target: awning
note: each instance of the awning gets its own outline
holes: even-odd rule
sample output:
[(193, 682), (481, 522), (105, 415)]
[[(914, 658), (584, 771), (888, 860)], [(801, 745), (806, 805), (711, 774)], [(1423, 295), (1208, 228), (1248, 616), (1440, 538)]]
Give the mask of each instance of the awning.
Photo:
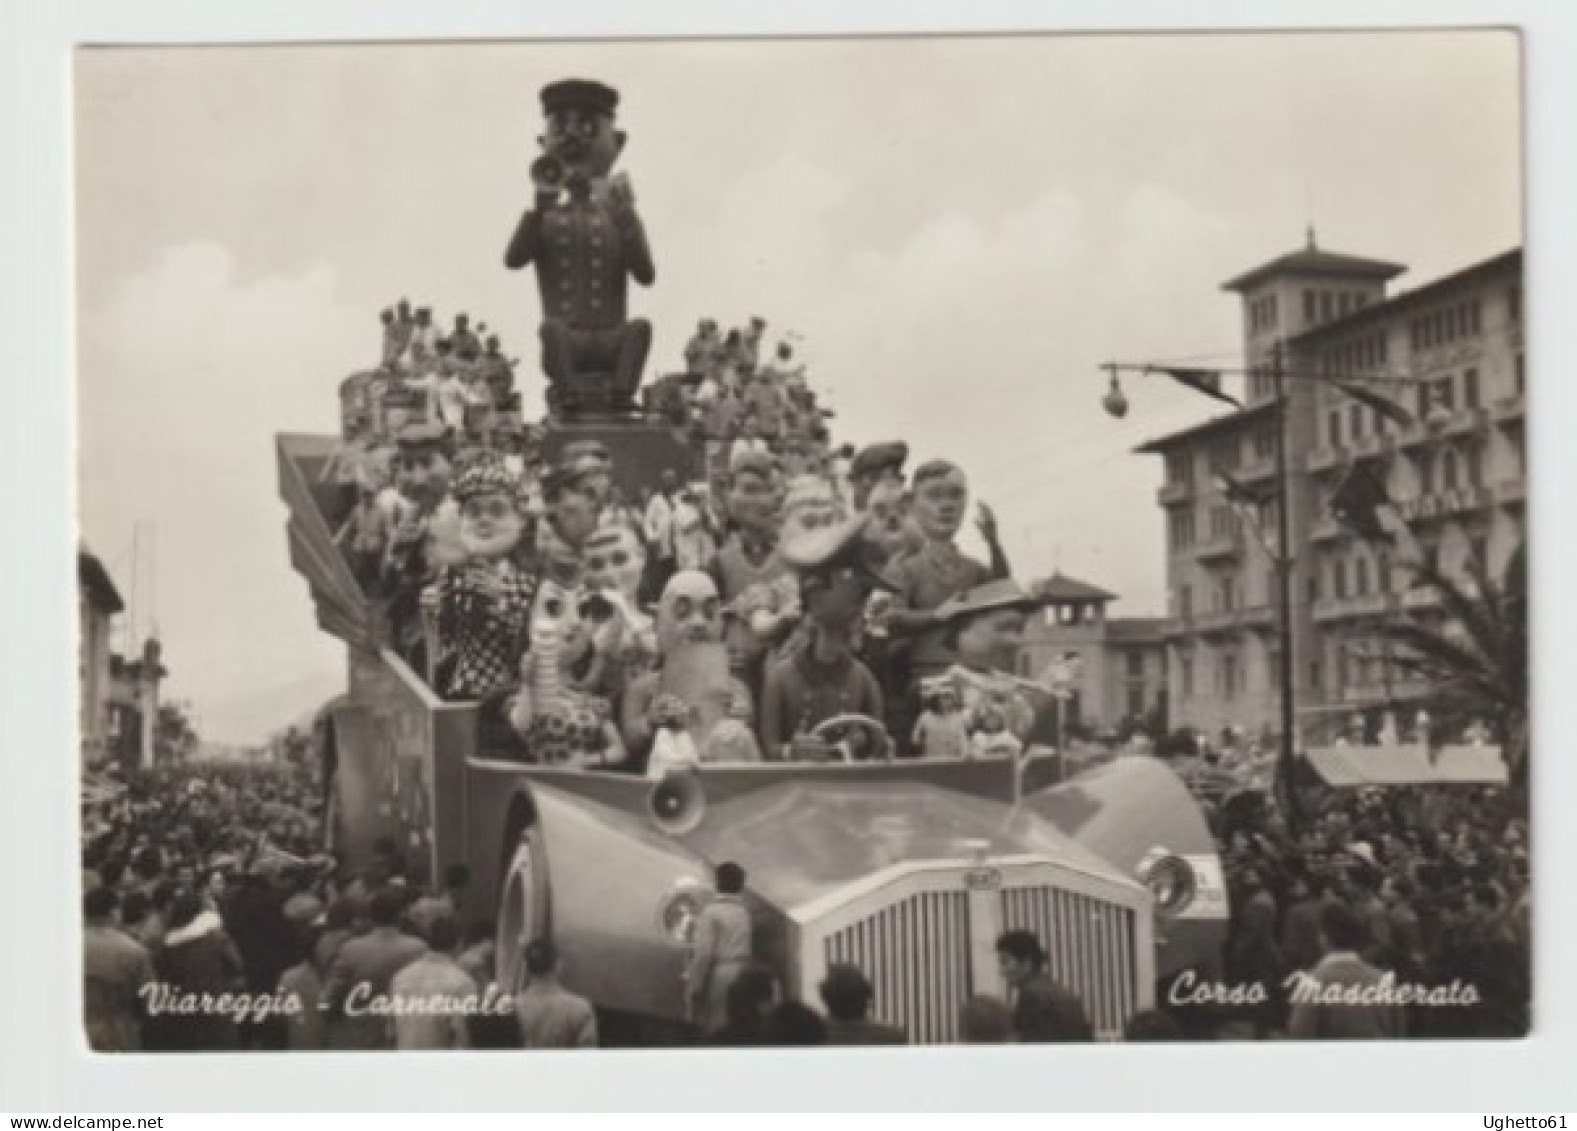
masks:
[(1336, 746), (1308, 748), (1306, 758), (1326, 784), (1338, 788), (1373, 786), (1439, 785), (1506, 785), (1510, 778), (1500, 748), (1495, 746), (1445, 746), (1432, 751), (1424, 745), (1399, 745), (1395, 746)]

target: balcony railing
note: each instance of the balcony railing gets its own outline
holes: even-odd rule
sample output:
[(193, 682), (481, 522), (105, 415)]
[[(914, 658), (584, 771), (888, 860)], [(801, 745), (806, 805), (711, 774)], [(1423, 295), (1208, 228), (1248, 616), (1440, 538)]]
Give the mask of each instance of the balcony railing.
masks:
[(1315, 521), (1310, 528), (1310, 541), (1318, 543), (1332, 540), (1341, 537), (1345, 529), (1337, 519), (1332, 516), (1326, 515)]
[(1401, 605), (1403, 609), (1410, 611), (1420, 611), (1438, 608), (1442, 602), (1439, 592), (1432, 586), (1418, 586), (1404, 592), (1401, 597)]
[(1226, 610), (1202, 614), (1194, 618), (1194, 630), (1202, 634), (1218, 634), (1236, 631), (1242, 627), (1242, 610)]
[(1384, 593), (1370, 593), (1346, 598), (1328, 598), (1315, 603), (1312, 610), (1313, 619), (1319, 623), (1381, 616), (1387, 611), (1390, 597)]
[(1350, 447), (1355, 458), (1373, 458), (1388, 454), (1394, 450), (1394, 438), (1389, 434), (1382, 434), (1375, 432), (1369, 432), (1355, 438)]
[(1311, 473), (1316, 473), (1338, 465), (1344, 459), (1344, 452), (1340, 449), (1329, 447), (1320, 447), (1309, 452), (1305, 458), (1305, 469)]
[(1492, 406), (1491, 413), (1494, 420), (1497, 424), (1504, 424), (1520, 421), (1524, 414), (1524, 396), (1520, 392), (1512, 395), (1497, 399)]
[(1161, 486), (1157, 494), (1158, 504), (1164, 507), (1188, 501), (1192, 493), (1192, 484), (1185, 481), (1170, 481)]
[(1259, 629), (1275, 629), (1279, 627), (1279, 613), (1278, 606), (1271, 604), (1260, 604), (1239, 609), (1237, 614), (1239, 621), (1244, 627)]
[(1472, 434), (1486, 427), (1489, 421), (1489, 415), (1483, 408), (1473, 407), (1457, 408), (1437, 433), (1442, 436), (1456, 436)]
[(1402, 518), (1409, 522), (1414, 522), (1443, 519), (1483, 509), (1491, 504), (1492, 500), (1489, 492), (1480, 487), (1468, 486), (1426, 494), (1399, 501), (1395, 505)]
[(1526, 480), (1520, 476), (1504, 480), (1497, 484), (1494, 493), (1496, 503), (1502, 506), (1511, 507), (1520, 507), (1525, 505), (1526, 489)]
[(1195, 557), (1202, 561), (1240, 557), (1243, 550), (1243, 535), (1235, 532), (1228, 534), (1214, 534), (1203, 539), (1195, 546)]
[(1277, 471), (1275, 457), (1271, 456), (1257, 456), (1247, 460), (1241, 464), (1234, 476), (1240, 482), (1256, 482), (1275, 477)]

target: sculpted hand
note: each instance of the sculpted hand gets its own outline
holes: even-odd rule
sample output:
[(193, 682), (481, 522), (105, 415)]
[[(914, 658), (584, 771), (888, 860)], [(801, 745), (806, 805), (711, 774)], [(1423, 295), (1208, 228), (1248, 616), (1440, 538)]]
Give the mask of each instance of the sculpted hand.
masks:
[(999, 532), (996, 518), (991, 508), (985, 502), (978, 503), (976, 526), (982, 537), (989, 544), (995, 544), (998, 540)]

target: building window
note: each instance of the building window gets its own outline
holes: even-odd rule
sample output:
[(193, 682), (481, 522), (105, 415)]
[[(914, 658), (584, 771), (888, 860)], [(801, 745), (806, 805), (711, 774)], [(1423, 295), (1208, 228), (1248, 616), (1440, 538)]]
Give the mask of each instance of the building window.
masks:
[(1127, 712), (1130, 717), (1139, 717), (1145, 713), (1145, 688), (1141, 685), (1130, 685), (1127, 689)]
[(1311, 572), (1306, 580), (1306, 591), (1308, 603), (1312, 604), (1316, 602), (1320, 599), (1320, 595), (1319, 578), (1317, 572)]
[(1254, 449), (1256, 457), (1264, 459), (1272, 458), (1275, 453), (1275, 434), (1273, 430), (1268, 428), (1263, 428), (1256, 431), (1254, 438)]
[(1142, 679), (1144, 674), (1144, 661), (1143, 652), (1133, 651), (1127, 654), (1126, 660), (1129, 679)]
[(1434, 400), (1447, 410), (1455, 409), (1454, 385), (1451, 377), (1449, 375), (1442, 378), (1435, 385)]
[(1186, 550), (1194, 544), (1195, 536), (1195, 515), (1193, 509), (1180, 509), (1169, 512), (1171, 546), (1174, 551)]
[(1191, 656), (1181, 656), (1179, 661), (1180, 671), (1180, 681), (1182, 689), (1182, 694), (1185, 698), (1192, 697), (1194, 691), (1193, 668), (1193, 661)]
[(1464, 371), (1462, 379), (1462, 403), (1464, 408), (1475, 409), (1480, 406), (1479, 385), (1479, 376), (1477, 368), (1471, 368)]
[(1471, 559), (1480, 570), (1487, 572), (1489, 560), (1488, 555), (1488, 542), (1485, 536), (1475, 536), (1470, 541), (1470, 549)]
[(1482, 305), (1480, 299), (1475, 298), (1469, 306), (1469, 333), (1474, 336), (1481, 335), (1482, 319)]
[(1178, 608), (1180, 618), (1186, 621), (1192, 618), (1192, 596), (1191, 585), (1181, 585), (1178, 592)]
[(1463, 455), (1465, 477), (1469, 486), (1476, 488), (1482, 486), (1482, 452), (1476, 445), (1466, 449)]
[(1304, 320), (1306, 324), (1315, 323), (1317, 316), (1317, 301), (1315, 292), (1306, 289), (1303, 293), (1304, 307)]
[(1434, 488), (1434, 464), (1433, 455), (1429, 452), (1425, 451), (1418, 454), (1417, 460), (1419, 483), (1419, 492), (1422, 496), (1432, 492)]
[(1334, 317), (1334, 295), (1330, 292), (1319, 292), (1320, 320), (1324, 322), (1329, 321)]
[(1236, 653), (1226, 652), (1221, 655), (1218, 671), (1219, 683), (1219, 692), (1223, 700), (1232, 701), (1237, 690), (1238, 680), (1238, 663)]
[(1444, 453), (1442, 459), (1442, 490), (1447, 491), (1456, 491), (1458, 484), (1458, 471), (1456, 454), (1448, 448)]
[(1417, 409), (1417, 416), (1419, 420), (1427, 419), (1431, 403), (1430, 396), (1431, 385), (1425, 382), (1416, 385)]
[(1366, 559), (1359, 557), (1354, 561), (1354, 585), (1355, 595), (1361, 597), (1367, 594), (1369, 587), (1369, 567)]
[(1310, 686), (1317, 693), (1322, 691), (1322, 670), (1320, 661), (1314, 660), (1309, 664)]
[(1382, 552), (1377, 556), (1376, 571), (1376, 585), (1377, 591), (1383, 594), (1390, 590), (1390, 561), (1387, 554)]
[(1361, 405), (1355, 404), (1349, 407), (1349, 430), (1351, 437), (1355, 442), (1363, 436), (1363, 410)]
[(1332, 578), (1332, 594), (1334, 599), (1343, 601), (1347, 596), (1347, 587), (1346, 564), (1344, 560), (1337, 558), (1332, 564), (1331, 572)]
[(1328, 441), (1331, 448), (1340, 448), (1342, 441), (1342, 423), (1340, 410), (1330, 412), (1328, 419)]

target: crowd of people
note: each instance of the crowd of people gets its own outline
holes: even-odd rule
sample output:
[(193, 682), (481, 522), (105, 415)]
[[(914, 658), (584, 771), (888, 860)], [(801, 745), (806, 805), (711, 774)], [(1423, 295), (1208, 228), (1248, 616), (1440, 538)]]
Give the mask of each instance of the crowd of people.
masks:
[[(1297, 787), (1301, 817), (1294, 834), (1265, 794), (1251, 790), (1213, 811), (1233, 916), (1221, 965), (1226, 984), (1264, 986), (1263, 1000), (1195, 1014), (1195, 1022), (1238, 1036), (1406, 1036), (1436, 1038), (1518, 1037), (1528, 1032), (1531, 997), (1530, 883), (1526, 812), (1510, 791), (1496, 788), (1446, 787), (1337, 790), (1306, 782)], [(1301, 973), (1332, 981), (1332, 953), (1340, 957), (1338, 982), (1379, 982), (1388, 972), (1395, 985), (1457, 990), (1448, 1001), (1390, 999), (1387, 1009), (1314, 1011), (1297, 1001)], [(1332, 1030), (1331, 1026), (1357, 1026), (1356, 1034)]]
[[(551, 939), (536, 938), (524, 946), (519, 985), (502, 986), (493, 922), (464, 919), (470, 876), (464, 865), (452, 865), (430, 889), (408, 881), (406, 863), (390, 840), (380, 841), (368, 866), (349, 874), (322, 851), (315, 775), (306, 767), (245, 766), (220, 768), (184, 767), (97, 778), (96, 796), (84, 802), (84, 1007), (88, 1044), (97, 1051), (568, 1049), (603, 1047), (620, 1036), (600, 1029), (598, 1012), (560, 982), (561, 955)], [(791, 997), (753, 952), (751, 923), (741, 899), (747, 877), (737, 864), (718, 866), (715, 894), (698, 915), (684, 980), (692, 1026), (672, 1039), (705, 1046), (906, 1044), (905, 1030), (873, 1019), (875, 992), (865, 973), (852, 964), (833, 965), (817, 988), (819, 1009)], [(983, 995), (960, 1004), (959, 1040), (976, 1043), (1090, 1040), (1083, 1003), (1046, 977), (1046, 953), (1033, 933), (1003, 934), (997, 950), (1012, 1002)], [(1154, 1027), (1154, 1018), (1140, 1017), (1135, 1032)]]

